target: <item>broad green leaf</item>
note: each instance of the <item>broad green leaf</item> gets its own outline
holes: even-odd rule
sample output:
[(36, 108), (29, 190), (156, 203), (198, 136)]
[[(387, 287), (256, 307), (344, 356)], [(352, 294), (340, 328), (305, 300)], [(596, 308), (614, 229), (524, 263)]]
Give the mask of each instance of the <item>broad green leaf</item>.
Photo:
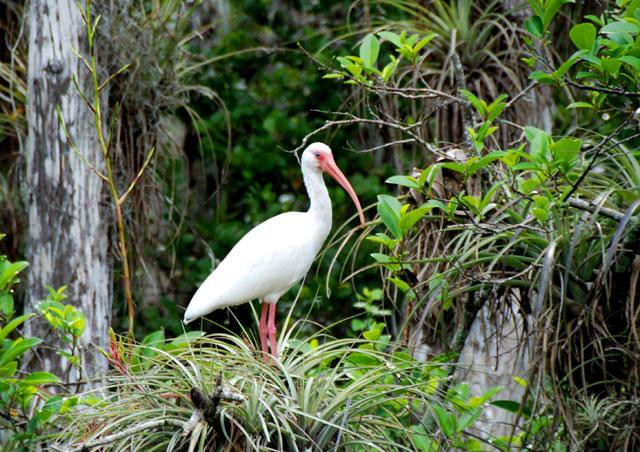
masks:
[(399, 35), (393, 32), (387, 31), (382, 31), (378, 33), (378, 36), (392, 43), (397, 47), (402, 47), (402, 43)]
[[(489, 404), (501, 408), (510, 412), (516, 414), (520, 412), (520, 403), (510, 400), (497, 400), (489, 402)], [(525, 406), (522, 411), (522, 413), (525, 417), (530, 418), (531, 416), (531, 411), (529, 407)]]
[(389, 178), (384, 182), (403, 186), (410, 188), (419, 189), (421, 188), (416, 178), (409, 176), (397, 175)]
[(459, 417), (457, 423), (457, 433), (463, 432), (467, 428), (476, 422), (479, 417), (481, 416), (483, 411), (482, 408), (477, 407), (464, 411)]
[(392, 248), (395, 245), (396, 241), (385, 234), (381, 233), (377, 233), (373, 236), (370, 236), (366, 237), (366, 239), (373, 242), (382, 244), (388, 247), (388, 248)]
[(409, 231), (412, 227), (432, 209), (432, 207), (421, 207), (413, 210), (403, 215), (400, 220), (399, 225), (404, 234)]
[(539, 222), (543, 224), (547, 221), (548, 217), (548, 211), (545, 209), (543, 209), (536, 207), (532, 209), (533, 216), (534, 215)]
[(377, 341), (380, 336), (382, 331), (380, 329), (374, 328), (367, 331), (363, 332), (363, 337), (368, 340), (371, 341)]
[(19, 357), (28, 350), (32, 348), (42, 342), (42, 340), (38, 338), (29, 338), (27, 339), (19, 338), (14, 340), (9, 349), (6, 350), (0, 357), (0, 366), (2, 366), (15, 358)]
[(556, 81), (553, 77), (553, 76), (549, 74), (539, 70), (538, 70), (531, 72), (528, 78), (531, 80), (534, 80), (542, 84), (552, 84), (556, 83)]
[(7, 287), (13, 280), (18, 273), (28, 266), (28, 263), (23, 261), (19, 261), (10, 264), (4, 268), (0, 274), (0, 291), (4, 291)]
[(456, 420), (454, 416), (450, 413), (443, 407), (437, 403), (431, 405), (439, 425), (444, 435), (448, 438), (452, 438), (457, 431), (456, 424)]
[(371, 68), (375, 67), (377, 60), (379, 52), (380, 45), (378, 39), (372, 34), (368, 34), (363, 40), (360, 46), (359, 53), (360, 57), (363, 61), (364, 66)]
[(560, 8), (565, 4), (570, 3), (575, 3), (575, 0), (549, 0), (545, 2), (545, 9), (544, 14), (542, 17), (542, 21), (544, 25), (545, 31), (557, 13)]
[(30, 374), (20, 381), (21, 384), (39, 385), (44, 384), (56, 383), (60, 382), (60, 378), (51, 373), (39, 371), (40, 372), (34, 372)]
[(402, 232), (399, 225), (401, 205), (399, 201), (394, 197), (387, 195), (378, 195), (378, 200), (377, 209), (379, 214), (385, 225), (397, 239), (402, 237)]
[(11, 293), (0, 293), (0, 312), (6, 316), (8, 316), (12, 314), (14, 310), (14, 302), (13, 297)]
[(601, 64), (604, 71), (615, 78), (617, 78), (619, 73), (620, 68), (622, 64), (618, 59), (614, 58), (604, 58), (601, 60)]
[(412, 425), (410, 429), (411, 431), (411, 439), (413, 444), (419, 452), (430, 452), (439, 450), (438, 443), (428, 435), (422, 425)]
[(589, 23), (581, 23), (571, 28), (569, 35), (571, 40), (578, 49), (590, 51), (593, 47), (595, 43), (597, 33), (596, 29), (594, 25)]
[(503, 151), (493, 151), (482, 157), (478, 159), (474, 160), (469, 160), (466, 165), (466, 172), (469, 176), (473, 174), (480, 169), (485, 167), (494, 161), (503, 158), (507, 153)]
[(438, 163), (437, 165), (441, 167), (463, 174), (465, 173), (466, 168), (465, 164), (454, 162), (446, 162), (444, 163)]
[(553, 74), (555, 77), (562, 78), (567, 71), (585, 54), (587, 53), (587, 50), (579, 50), (570, 56), (568, 60), (563, 63)]
[(543, 4), (540, 0), (529, 0), (529, 3), (532, 9), (536, 14), (537, 15), (541, 17), (544, 13)]
[(537, 38), (541, 37), (544, 32), (544, 27), (543, 22), (541, 16), (535, 15), (524, 22), (525, 27), (530, 34)]
[(633, 56), (629, 55), (625, 55), (617, 59), (620, 61), (624, 63), (628, 64), (633, 67), (636, 71), (640, 71), (640, 58)]
[(8, 323), (7, 325), (0, 328), (0, 341), (4, 340), (8, 335), (10, 333), (17, 327), (25, 321), (34, 315), (33, 313), (29, 313), (15, 318)]
[(321, 78), (326, 79), (342, 79), (344, 78), (344, 74), (338, 73), (328, 73), (330, 74), (326, 74)]
[(172, 350), (185, 347), (189, 345), (191, 341), (193, 341), (205, 335), (205, 332), (201, 331), (190, 331), (175, 338), (169, 343), (164, 346), (165, 350)]
[(616, 21), (608, 24), (601, 28), (600, 32), (606, 34), (617, 33), (621, 33), (636, 34), (640, 31), (640, 27), (636, 24), (624, 21)]
[(157, 353), (157, 351), (153, 349), (162, 348), (164, 341), (165, 337), (163, 328), (149, 334), (143, 339), (141, 345), (147, 347), (142, 347), (142, 355), (145, 357), (151, 357)]
[(578, 155), (580, 151), (581, 147), (581, 139), (566, 138), (562, 138), (550, 146), (556, 158), (565, 162), (570, 162), (574, 160)]

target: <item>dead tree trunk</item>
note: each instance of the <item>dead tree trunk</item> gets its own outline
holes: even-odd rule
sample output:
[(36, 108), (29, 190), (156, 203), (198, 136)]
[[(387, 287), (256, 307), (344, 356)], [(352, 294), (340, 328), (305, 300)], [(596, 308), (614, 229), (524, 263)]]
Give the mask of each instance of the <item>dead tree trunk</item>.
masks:
[[(108, 244), (105, 211), (101, 206), (103, 183), (82, 159), (92, 163), (99, 172), (104, 166), (92, 113), (79, 96), (72, 80), (74, 73), (81, 91), (90, 94), (91, 78), (73, 50), (83, 53), (86, 47), (86, 29), (76, 2), (69, 0), (31, 0), (29, 14), (28, 103), (27, 107), (28, 137), (25, 158), (26, 171), (24, 177), (28, 221), (27, 254), (30, 265), (27, 284), (26, 311), (35, 313), (38, 303), (47, 296), (46, 286), (58, 287), (67, 284), (67, 302), (79, 307), (86, 316), (86, 328), (80, 343), (82, 370), (70, 369), (66, 361), (53, 350), (58, 346), (44, 321), (30, 321), (26, 333), (46, 339), (47, 347), (41, 349), (32, 357), (29, 367), (54, 372), (70, 383), (105, 372), (107, 364), (95, 346), (106, 346), (111, 312), (111, 282), (107, 250)], [(79, 153), (73, 151), (60, 125), (57, 113), (58, 107)]]

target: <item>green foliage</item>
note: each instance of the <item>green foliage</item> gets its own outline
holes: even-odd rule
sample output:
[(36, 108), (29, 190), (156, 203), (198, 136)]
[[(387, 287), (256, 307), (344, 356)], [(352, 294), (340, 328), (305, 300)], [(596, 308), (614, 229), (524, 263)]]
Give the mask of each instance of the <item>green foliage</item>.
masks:
[(38, 306), (38, 311), (49, 323), (54, 331), (58, 333), (62, 343), (67, 345), (68, 350), (58, 350), (58, 354), (66, 359), (70, 365), (82, 369), (82, 364), (80, 360), (79, 340), (85, 329), (86, 319), (82, 312), (71, 305), (65, 305), (63, 302), (67, 297), (65, 293), (66, 286), (62, 286), (57, 290), (47, 286), (49, 293), (46, 299), (41, 302)]
[[(2, 451), (26, 451), (31, 450), (43, 441), (44, 435), (49, 434), (55, 425), (54, 419), (69, 411), (77, 402), (77, 397), (54, 396), (42, 386), (60, 383), (59, 377), (48, 372), (38, 371), (27, 373), (20, 370), (22, 360), (28, 352), (43, 342), (41, 338), (23, 337), (19, 332), (19, 328), (35, 315), (31, 313), (15, 317), (13, 298), (13, 288), (19, 282), (18, 275), (28, 264), (22, 261), (12, 263), (4, 256), (0, 256), (0, 431), (2, 435)], [(62, 293), (51, 291), (58, 296)]]
[[(383, 337), (377, 327), (365, 331), (363, 339), (336, 339), (320, 333), (303, 339), (297, 336), (305, 329), (298, 325), (283, 332), (279, 341), (282, 356), (275, 363), (265, 364), (253, 345), (241, 337), (225, 334), (204, 336), (198, 331), (167, 341), (161, 331), (152, 333), (139, 344), (126, 344), (112, 334), (109, 356), (116, 373), (110, 376), (104, 399), (91, 402), (96, 411), (78, 413), (71, 418), (57, 445), (79, 447), (90, 444), (113, 433), (131, 431), (127, 435), (105, 445), (105, 450), (119, 450), (124, 446), (140, 449), (195, 446), (195, 451), (232, 445), (252, 449), (300, 450), (310, 447), (326, 450), (434, 450), (445, 444), (467, 445), (474, 440), (462, 438), (464, 431), (475, 423), (486, 404), (496, 391), (472, 398), (467, 386), (459, 385), (442, 394), (438, 390), (448, 376), (443, 363), (419, 363), (403, 348), (386, 352), (379, 346)], [(208, 420), (192, 426), (186, 439), (181, 431), (194, 410), (187, 396), (193, 386), (210, 393), (221, 386), (226, 394), (233, 394), (236, 401), (222, 400)], [(446, 437), (438, 437), (435, 428), (441, 420), (454, 426)], [(163, 428), (135, 429), (150, 421), (160, 422)], [(364, 296), (372, 299), (378, 298), (373, 290)]]

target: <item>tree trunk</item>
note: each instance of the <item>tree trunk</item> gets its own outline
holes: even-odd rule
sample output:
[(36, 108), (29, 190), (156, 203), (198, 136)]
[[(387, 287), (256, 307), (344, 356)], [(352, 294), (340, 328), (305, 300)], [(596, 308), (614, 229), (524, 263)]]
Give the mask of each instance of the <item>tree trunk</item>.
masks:
[[(106, 346), (111, 312), (111, 285), (107, 252), (108, 244), (105, 211), (101, 206), (104, 185), (83, 160), (90, 162), (99, 172), (105, 167), (97, 137), (92, 113), (79, 96), (71, 78), (75, 74), (80, 89), (86, 94), (91, 94), (92, 82), (87, 70), (73, 51), (84, 53), (87, 46), (86, 29), (76, 2), (69, 0), (31, 0), (29, 14), (28, 103), (27, 108), (28, 132), (25, 183), (28, 221), (27, 240), (27, 255), (30, 266), (27, 283), (26, 312), (36, 312), (38, 303), (48, 294), (46, 286), (58, 287), (67, 284), (67, 302), (81, 309), (86, 317), (86, 328), (79, 344), (82, 370), (70, 369), (68, 364), (54, 349), (62, 347), (43, 319), (29, 321), (25, 333), (45, 339), (46, 347), (38, 350), (29, 363), (30, 368), (54, 372), (70, 383), (104, 373), (107, 363), (94, 346)], [(57, 108), (65, 122), (69, 134), (77, 148), (78, 154), (72, 150), (59, 122)]]
[[(469, 331), (458, 361), (459, 366), (453, 379), (467, 382), (475, 395), (483, 394), (491, 388), (498, 386), (503, 388), (498, 398), (520, 402), (524, 394), (523, 388), (513, 377), (526, 378), (530, 368), (531, 350), (535, 346), (536, 336), (530, 332), (534, 331), (532, 321), (536, 316), (523, 316), (519, 306), (520, 294), (510, 293), (490, 305), (486, 304), (480, 309)], [(539, 85), (531, 91), (520, 101), (526, 103), (528, 114), (528, 125), (533, 125), (551, 133), (553, 101), (550, 88), (545, 85)], [(501, 436), (510, 434), (517, 416), (505, 410), (490, 407), (485, 410), (477, 425), (479, 435)], [(533, 14), (529, 8), (526, 0), (502, 0), (504, 10), (521, 22)]]

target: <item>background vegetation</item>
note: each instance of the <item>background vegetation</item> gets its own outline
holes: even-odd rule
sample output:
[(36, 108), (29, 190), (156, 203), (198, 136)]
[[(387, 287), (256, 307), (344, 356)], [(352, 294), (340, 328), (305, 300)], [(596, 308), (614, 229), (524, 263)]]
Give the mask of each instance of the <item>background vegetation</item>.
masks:
[[(92, 392), (65, 385), (69, 371), (84, 371), (76, 348), (89, 314), (76, 311), (64, 288), (52, 288), (37, 312), (22, 314), (20, 276), (28, 272), (22, 237), (27, 219), (20, 191), (21, 152), (26, 133), (25, 113), (27, 48), (24, 38), (24, 4), (4, 0), (1, 28), (8, 39), (0, 54), (0, 227), (7, 236), (0, 243), (0, 438), (8, 451), (46, 442), (61, 450), (118, 449), (405, 450), (470, 449), (634, 450), (639, 446), (640, 357), (639, 142), (640, 2), (503, 1), (257, 2), (107, 2), (93, 5), (93, 17), (103, 16), (96, 33), (97, 78), (110, 78), (107, 111), (114, 126), (113, 169), (118, 188), (137, 181), (123, 210), (135, 304), (135, 336), (110, 336), (108, 349), (101, 350), (111, 367)], [(249, 304), (214, 313), (186, 332), (180, 320), (195, 288), (246, 231), (279, 212), (305, 209), (308, 204), (295, 154), (312, 141), (327, 141), (367, 210), (368, 227), (357, 230), (346, 194), (331, 183), (335, 231), (303, 284), (294, 288), (279, 305), (281, 361), (265, 364), (255, 351), (255, 308)], [(21, 369), (25, 353), (41, 345), (42, 339), (20, 335), (20, 326), (36, 315), (46, 320), (60, 338), (69, 367), (64, 375)], [(122, 259), (113, 227), (114, 297), (113, 331), (125, 334), (129, 320), (121, 281)], [(517, 352), (497, 356), (494, 368), (474, 368), (464, 377), (465, 356), (507, 345)], [(500, 389), (475, 384), (483, 373), (501, 374)], [(509, 417), (500, 427), (496, 411)], [(498, 361), (512, 369), (502, 375)]]

